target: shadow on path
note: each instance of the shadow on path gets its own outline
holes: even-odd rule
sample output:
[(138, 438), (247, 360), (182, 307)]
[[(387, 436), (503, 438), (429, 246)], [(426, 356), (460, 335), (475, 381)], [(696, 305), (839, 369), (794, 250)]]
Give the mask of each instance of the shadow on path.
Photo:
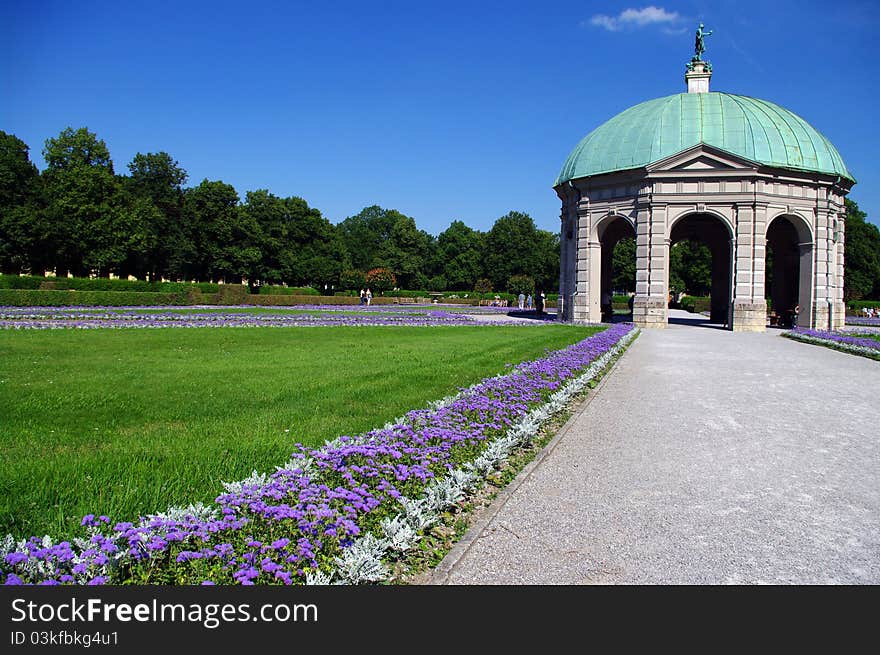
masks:
[(668, 325), (680, 325), (693, 327), (706, 328), (721, 330), (728, 330), (727, 326), (723, 324), (711, 322), (709, 318), (701, 315), (691, 315), (687, 317), (681, 316), (669, 316), (668, 321)]

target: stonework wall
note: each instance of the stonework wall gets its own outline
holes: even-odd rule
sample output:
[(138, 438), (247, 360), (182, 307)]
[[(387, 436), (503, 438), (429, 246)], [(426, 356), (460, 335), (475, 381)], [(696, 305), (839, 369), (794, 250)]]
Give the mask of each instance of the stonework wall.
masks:
[(828, 176), (762, 168), (710, 147), (699, 146), (642, 169), (575, 180), (556, 188), (562, 204), (560, 293), (563, 297), (563, 320), (590, 323), (601, 322), (601, 263), (602, 233), (611, 221), (624, 219), (636, 228), (636, 290), (632, 320), (642, 327), (665, 327), (667, 323), (669, 256), (672, 228), (678, 220), (698, 214), (722, 222), (731, 234), (730, 298), (725, 299), (730, 309), (729, 327), (737, 331), (762, 331), (766, 327), (765, 274), (767, 230), (774, 219), (784, 216), (793, 224), (798, 233), (800, 325), (827, 329), (841, 327), (844, 320), (843, 285), (843, 231), (844, 199), (849, 184)]

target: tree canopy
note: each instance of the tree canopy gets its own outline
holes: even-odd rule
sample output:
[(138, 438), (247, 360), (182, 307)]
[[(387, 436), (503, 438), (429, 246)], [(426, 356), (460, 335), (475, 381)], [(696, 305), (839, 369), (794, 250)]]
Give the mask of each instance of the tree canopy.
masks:
[[(108, 145), (89, 129), (68, 127), (44, 143), (45, 168), (41, 173), (30, 159), (28, 145), (12, 134), (0, 131), (0, 272), (9, 273), (54, 271), (59, 274), (135, 276), (139, 278), (206, 281), (247, 279), (250, 284), (283, 284), (332, 290), (361, 287), (372, 269), (385, 269), (380, 286), (390, 282), (405, 289), (467, 291), (491, 288), (498, 292), (524, 288), (524, 278), (534, 279), (535, 291), (554, 292), (559, 280), (559, 234), (539, 229), (530, 215), (513, 210), (498, 218), (486, 233), (455, 219), (436, 237), (420, 229), (415, 218), (374, 204), (335, 225), (299, 196), (279, 197), (262, 188), (245, 193), (243, 201), (235, 188), (222, 180), (207, 180), (188, 188), (188, 172), (169, 152), (137, 152), (127, 166), (127, 175), (116, 174)], [(847, 199), (845, 227), (845, 298), (880, 298), (880, 232), (853, 200)], [(670, 249), (670, 288), (696, 295), (706, 295), (711, 287), (711, 258), (707, 249), (698, 243), (681, 242)], [(613, 252), (614, 290), (634, 290), (635, 240), (622, 239)]]
[(875, 225), (867, 222), (865, 212), (861, 211), (855, 201), (846, 198), (844, 255), (845, 263), (844, 294), (847, 301), (865, 298), (880, 299), (880, 229)]
[(122, 210), (123, 199), (119, 182), (115, 175), (109, 151), (104, 141), (85, 128), (75, 129), (68, 127), (55, 138), (48, 138), (42, 153), (48, 166), (43, 174), (47, 203), (48, 240), (55, 255), (54, 268), (85, 276), (93, 271), (102, 276), (117, 268), (126, 257), (125, 245), (132, 240), (132, 223)]
[(485, 234), (472, 229), (459, 220), (454, 220), (447, 229), (437, 237), (437, 257), (442, 274), (450, 290), (470, 290), (474, 288), (475, 281), (481, 277), (483, 269), (483, 259), (485, 251)]
[(693, 296), (709, 296), (712, 284), (712, 257), (709, 249), (703, 242), (685, 239), (674, 244), (670, 247), (669, 276), (669, 287), (671, 292), (683, 292)]
[(28, 145), (13, 135), (0, 131), (0, 272), (15, 273), (39, 265), (46, 250), (45, 239), (47, 228), (42, 219), (41, 182), (37, 168), (30, 160)]
[(67, 128), (44, 144), (45, 169), (41, 174), (29, 159), (27, 145), (13, 135), (0, 132), (0, 270), (10, 273), (54, 271), (59, 274), (133, 276), (138, 278), (207, 281), (247, 279), (250, 284), (311, 286), (328, 290), (366, 283), (367, 272), (376, 269), (388, 270), (378, 283), (384, 288), (390, 280), (403, 289), (471, 291), (488, 279), (496, 291), (510, 291), (511, 279), (518, 288), (523, 275), (548, 292), (556, 288), (559, 272), (559, 243), (557, 234), (537, 229), (530, 215), (513, 211), (497, 219), (488, 233), (480, 232), (455, 219), (437, 238), (419, 228), (415, 219), (397, 210), (372, 205), (334, 225), (301, 197), (278, 197), (264, 188), (247, 192), (242, 200), (235, 188), (222, 180), (206, 179), (188, 188), (189, 172), (168, 152), (137, 152), (127, 164), (127, 175), (117, 174), (107, 144), (86, 128)]

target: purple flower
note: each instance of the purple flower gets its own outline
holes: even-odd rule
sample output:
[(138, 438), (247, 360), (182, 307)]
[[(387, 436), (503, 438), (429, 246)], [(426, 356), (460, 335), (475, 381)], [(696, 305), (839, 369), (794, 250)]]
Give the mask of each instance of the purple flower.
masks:
[[(86, 575), (105, 564), (120, 543), (134, 561), (150, 559), (150, 565), (159, 567), (172, 558), (186, 575), (190, 561), (209, 559), (225, 579), (229, 575), (241, 585), (252, 584), (264, 574), (287, 585), (297, 581), (288, 570), (317, 570), (319, 563), (351, 545), (367, 526), (375, 526), (378, 519), (371, 515), (379, 509), (401, 512), (400, 496), (419, 498), (427, 484), (460, 464), (462, 453), (471, 458), (573, 378), (577, 376), (632, 329), (629, 325), (616, 325), (567, 348), (547, 353), (544, 358), (511, 367), (504, 375), (482, 380), (439, 408), (410, 411), (400, 423), (360, 435), (340, 437), (333, 446), (316, 449), (295, 445), (293, 460), (311, 459), (317, 472), (304, 476), (303, 469), (281, 470), (267, 477), (265, 483), (253, 484), (217, 497), (220, 519), (201, 520), (191, 516), (176, 521), (156, 516), (144, 518), (138, 523), (116, 523), (113, 535), (93, 534), (88, 547), (80, 552), (67, 541), (44, 549), (41, 539), (31, 538), (24, 553), (9, 553), (6, 564), (12, 566), (31, 558), (50, 564), (54, 573), (45, 577), (72, 583), (74, 575)], [(82, 525), (109, 525), (109, 517), (88, 515)], [(96, 576), (89, 584), (105, 584), (106, 576)], [(21, 580), (10, 573), (6, 580), (9, 585)], [(179, 315), (166, 321), (179, 321)]]
[(18, 552), (13, 552), (6, 555), (5, 561), (10, 565), (14, 566), (14, 565), (28, 560), (28, 556), (22, 553)]

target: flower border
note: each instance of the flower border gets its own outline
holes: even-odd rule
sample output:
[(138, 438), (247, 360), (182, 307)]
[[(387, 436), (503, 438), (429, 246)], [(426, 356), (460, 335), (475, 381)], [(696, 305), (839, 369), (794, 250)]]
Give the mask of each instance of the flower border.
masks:
[(416, 545), (424, 531), (439, 520), (439, 512), (463, 500), (517, 448), (530, 443), (545, 422), (595, 379), (639, 332), (630, 324), (618, 324), (542, 359), (522, 363), (507, 373), (486, 379), (425, 409), (411, 412), (394, 424), (354, 437), (340, 437), (313, 451), (300, 446), (288, 463), (271, 474), (256, 474), (240, 482), (223, 484), (227, 492), (217, 498), (217, 506), (196, 505), (142, 518), (139, 523), (117, 523), (109, 534), (110, 518), (86, 515), (87, 537), (58, 543), (47, 537), (16, 541), (10, 535), (0, 541), (0, 570), (6, 584), (194, 583), (194, 574), (207, 584), (219, 582), (246, 584), (272, 582), (309, 584), (382, 582), (388, 578), (384, 560), (397, 558)]
[(803, 330), (799, 329), (785, 332), (781, 336), (794, 340), (810, 344), (822, 346), (839, 351), (880, 361), (880, 343), (872, 339), (859, 338), (858, 333), (841, 334), (815, 330)]
[(382, 522), (380, 536), (370, 532), (359, 538), (336, 559), (337, 567), (335, 574), (314, 575), (307, 578), (307, 584), (351, 584), (387, 582), (390, 578), (387, 561), (398, 558), (414, 548), (423, 532), (441, 522), (441, 513), (467, 499), (516, 451), (531, 445), (545, 423), (565, 408), (577, 394), (582, 393), (626, 349), (640, 332), (635, 329), (628, 332), (608, 351), (594, 360), (584, 373), (568, 382), (558, 391), (551, 395), (546, 403), (532, 410), (518, 422), (510, 426), (506, 433), (491, 441), (482, 455), (429, 484), (424, 495), (417, 499), (401, 499), (404, 512)]

